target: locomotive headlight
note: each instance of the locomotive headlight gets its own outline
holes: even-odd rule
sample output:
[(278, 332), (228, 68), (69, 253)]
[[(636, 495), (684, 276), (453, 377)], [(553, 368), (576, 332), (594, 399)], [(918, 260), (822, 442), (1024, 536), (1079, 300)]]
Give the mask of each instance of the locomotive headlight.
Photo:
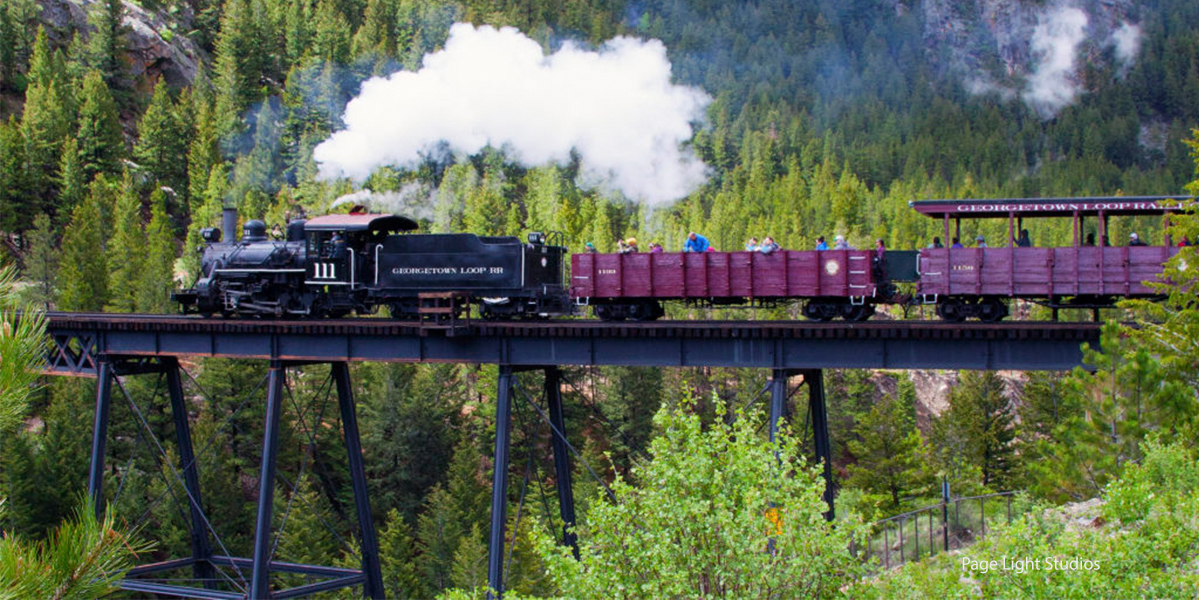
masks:
[(201, 232), (201, 236), (204, 241), (210, 243), (217, 243), (221, 241), (222, 233), (219, 228), (204, 228)]

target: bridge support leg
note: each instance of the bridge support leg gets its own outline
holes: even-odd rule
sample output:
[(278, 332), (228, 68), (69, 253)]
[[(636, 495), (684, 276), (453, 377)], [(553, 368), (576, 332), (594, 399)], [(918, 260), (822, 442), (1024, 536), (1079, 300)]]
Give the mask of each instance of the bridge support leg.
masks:
[(178, 360), (172, 357), (162, 359), (161, 364), (166, 376), (166, 381), (179, 451), (179, 457), (184, 484), (189, 499), (192, 554), (194, 560), (193, 571), (195, 578), (205, 581), (205, 587), (212, 587), (214, 574), (211, 562), (212, 553), (202, 509), (200, 488), (186, 405), (183, 392)]
[(365, 579), (363, 590), (364, 597), (381, 600), (385, 597), (381, 575), (378, 545), (369, 502), (367, 483), (362, 455), (362, 449), (348, 367), (346, 362), (331, 363), (331, 371), (336, 384), (344, 432), (344, 437), (348, 455), (348, 462), (360, 534), (360, 547), (362, 558), (362, 568)]
[(495, 443), (494, 449), (491, 524), (489, 543), (488, 572), (489, 600), (501, 598), (504, 591), (504, 571), (505, 539), (511, 419), (511, 398), (513, 385), (514, 371), (510, 365), (500, 365), (499, 372), (496, 403)]
[(570, 530), (576, 522), (569, 451), (565, 437), (566, 433), (563, 411), (559, 370), (557, 366), (545, 368), (545, 389), (549, 410), (549, 416), (552, 427), (552, 445), (554, 461), (556, 487), (560, 508), (560, 513), (563, 523), (563, 544), (571, 546), (576, 559), (579, 558), (576, 533)]
[(774, 442), (777, 436), (780, 422), (784, 417), (788, 398), (788, 379), (791, 373), (788, 369), (773, 369), (769, 385), (770, 391), (769, 421), (768, 428), (770, 441)]
[(283, 388), (286, 375), (286, 368), (281, 362), (271, 361), (268, 379), (268, 389), (262, 458), (261, 463), (257, 513), (250, 598), (261, 599), (270, 597), (270, 576), (271, 542), (273, 501), (278, 444), (280, 418), (282, 410)]
[(833, 520), (835, 516), (834, 507), (834, 495), (835, 489), (832, 475), (831, 450), (826, 403), (823, 382), (823, 371), (819, 370), (807, 370), (803, 372), (805, 382), (809, 390), (809, 404), (814, 434), (814, 445), (818, 459), (822, 461), (825, 483), (824, 499), (828, 506), (828, 510), (825, 514), (826, 520)]
[(93, 503), (98, 519), (103, 517), (104, 512), (103, 481), (107, 434), (111, 401), (111, 392), (113, 373), (113, 367), (110, 361), (105, 360), (100, 363), (97, 384), (92, 446), (88, 485), (88, 494)]

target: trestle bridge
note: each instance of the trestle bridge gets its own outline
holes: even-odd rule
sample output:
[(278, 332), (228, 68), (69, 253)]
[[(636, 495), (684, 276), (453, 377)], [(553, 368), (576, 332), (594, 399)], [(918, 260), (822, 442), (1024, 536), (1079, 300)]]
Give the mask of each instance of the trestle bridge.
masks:
[[(218, 320), (159, 315), (48, 313), (48, 330), (53, 342), (46, 366), (46, 374), (97, 378), (88, 492), (102, 511), (106, 448), (114, 387), (127, 396), (121, 378), (149, 374), (164, 376), (179, 449), (178, 464), (171, 467), (187, 496), (192, 556), (135, 567), (121, 584), (124, 590), (155, 595), (220, 599), (294, 597), (361, 584), (364, 597), (384, 598), (377, 542), (371, 516), (349, 368), (350, 361), (483, 363), (498, 365), (488, 586), (503, 594), (512, 400), (523, 394), (550, 428), (560, 515), (565, 525), (575, 521), (570, 462), (574, 449), (565, 435), (560, 365), (759, 368), (772, 370), (763, 394), (768, 395), (772, 439), (790, 396), (789, 379), (800, 374), (806, 387), (816, 455), (825, 462), (827, 516), (833, 518), (830, 446), (822, 372), (826, 368), (904, 369), (1067, 370), (1082, 364), (1081, 344), (1099, 345), (1099, 323), (1015, 322), (1001, 324), (894, 321), (839, 323), (772, 321), (665, 321), (646, 323), (607, 323), (598, 321), (409, 323), (378, 319), (303, 321)], [(357, 519), (362, 564), (359, 570), (273, 561), (272, 525), (280, 426), (288, 368), (328, 363), (338, 400)], [(187, 415), (180, 358), (220, 357), (266, 360), (266, 403), (253, 557), (232, 557), (221, 547), (203, 507), (196, 456)], [(545, 412), (514, 384), (518, 371), (543, 371)], [(271, 572), (300, 574), (317, 581), (285, 589), (272, 589)], [(196, 586), (151, 579), (155, 574), (190, 567)], [(564, 528), (563, 544), (575, 544)], [(233, 569), (236, 578), (221, 573)]]

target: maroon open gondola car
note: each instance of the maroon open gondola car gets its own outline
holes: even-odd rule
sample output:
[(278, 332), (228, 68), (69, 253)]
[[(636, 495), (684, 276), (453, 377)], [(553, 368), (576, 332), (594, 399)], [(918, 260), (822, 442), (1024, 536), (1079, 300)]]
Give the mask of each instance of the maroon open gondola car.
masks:
[[(1009, 220), (1009, 243), (996, 248), (935, 248), (886, 252), (882, 262), (876, 262), (874, 251), (856, 250), (680, 253), (578, 254), (572, 257), (570, 294), (578, 303), (591, 305), (598, 318), (650, 320), (663, 315), (662, 301), (681, 301), (712, 305), (805, 301), (804, 314), (810, 318), (861, 320), (871, 317), (877, 304), (936, 304), (939, 316), (952, 321), (974, 318), (995, 322), (1008, 315), (1008, 301), (1021, 297), (1054, 307), (1110, 307), (1116, 299), (1157, 295), (1145, 282), (1157, 279), (1164, 262), (1178, 250), (1167, 238), (1162, 245), (1105, 247), (1110, 216), (1160, 215), (1165, 218), (1180, 211), (1182, 196), (1148, 197), (984, 200), (938, 200), (911, 202), (912, 209), (943, 221), (946, 241), (957, 236), (962, 218), (1000, 218)], [(1072, 218), (1074, 233), (1072, 246), (1052, 248), (1023, 247), (1015, 242), (1026, 218)], [(1102, 245), (1088, 247), (1080, 236), (1087, 219), (1095, 220)], [(902, 293), (896, 283), (915, 283), (912, 294)]]

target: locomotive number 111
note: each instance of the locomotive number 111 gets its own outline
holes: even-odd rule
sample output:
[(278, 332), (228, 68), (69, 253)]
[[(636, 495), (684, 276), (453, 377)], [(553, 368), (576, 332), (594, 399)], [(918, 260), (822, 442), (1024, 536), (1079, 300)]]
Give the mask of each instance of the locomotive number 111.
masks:
[(336, 263), (314, 263), (314, 272), (313, 279), (336, 279)]

